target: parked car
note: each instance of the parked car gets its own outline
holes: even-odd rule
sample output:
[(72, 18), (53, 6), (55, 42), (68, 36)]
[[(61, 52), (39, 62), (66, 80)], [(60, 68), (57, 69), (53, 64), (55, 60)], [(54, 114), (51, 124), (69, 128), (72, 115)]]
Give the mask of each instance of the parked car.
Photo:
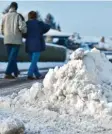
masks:
[(64, 46), (69, 49), (71, 50), (75, 50), (80, 47), (80, 44), (78, 43), (74, 43), (74, 42), (69, 40), (69, 38), (71, 35), (72, 34), (62, 32), (55, 30), (51, 29), (49, 32), (44, 35), (45, 39), (47, 43), (52, 43), (56, 45), (56, 44), (59, 45)]

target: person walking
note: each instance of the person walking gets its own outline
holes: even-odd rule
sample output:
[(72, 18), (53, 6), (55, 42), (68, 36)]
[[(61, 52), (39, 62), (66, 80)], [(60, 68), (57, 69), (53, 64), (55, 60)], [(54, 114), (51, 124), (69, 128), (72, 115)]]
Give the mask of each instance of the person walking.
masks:
[[(39, 60), (40, 56), (40, 53), (45, 50), (46, 46), (45, 48), (45, 43), (44, 39), (43, 34), (49, 31), (50, 30), (50, 26), (49, 25), (44, 23), (44, 22), (38, 20), (38, 14), (34, 11), (32, 11), (28, 13), (28, 21), (26, 22), (27, 26), (26, 41), (25, 43), (26, 47), (26, 51), (29, 55), (31, 62), (28, 72), (28, 79), (32, 80), (36, 78), (37, 79), (42, 79), (43, 77), (39, 72), (37, 64)], [(34, 76), (35, 74), (35, 78)]]
[[(9, 9), (8, 13), (5, 14), (2, 21), (1, 31), (4, 36), (4, 44), (5, 44), (7, 48), (8, 58), (8, 63), (5, 74), (5, 78), (9, 79), (13, 79), (18, 76), (19, 73), (17, 65), (17, 58), (20, 47), (23, 43), (22, 42), (22, 34), (27, 32), (27, 29), (25, 21), (22, 19), (19, 13), (17, 13), (18, 5), (16, 2), (12, 2), (9, 7)], [(14, 73), (14, 76), (11, 74)]]

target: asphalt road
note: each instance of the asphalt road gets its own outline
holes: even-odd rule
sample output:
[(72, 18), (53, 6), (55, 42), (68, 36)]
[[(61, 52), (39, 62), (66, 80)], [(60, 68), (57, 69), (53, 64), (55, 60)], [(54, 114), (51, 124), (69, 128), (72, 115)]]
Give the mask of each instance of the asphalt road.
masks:
[[(19, 78), (11, 80), (6, 79), (2, 78), (4, 77), (3, 74), (4, 76), (3, 72), (1, 73), (0, 74), (0, 96), (4, 96), (12, 94), (14, 92), (18, 92), (22, 89), (26, 88), (30, 88), (32, 85), (33, 84), (36, 82), (42, 82), (42, 80), (27, 80), (27, 77), (26, 72), (22, 72), (20, 76), (19, 77)], [(41, 73), (46, 74), (48, 70), (42, 70)]]

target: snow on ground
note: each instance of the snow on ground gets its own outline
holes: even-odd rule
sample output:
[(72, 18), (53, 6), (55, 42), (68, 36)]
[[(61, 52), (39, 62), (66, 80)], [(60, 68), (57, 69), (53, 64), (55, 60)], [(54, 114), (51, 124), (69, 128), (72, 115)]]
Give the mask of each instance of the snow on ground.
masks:
[[(61, 66), (65, 63), (63, 62), (40, 62), (39, 61), (38, 66), (40, 69), (45, 68), (52, 68), (56, 66)], [(29, 68), (30, 64), (30, 62), (18, 62), (18, 67), (20, 70), (24, 70)], [(6, 67), (7, 67), (7, 62), (0, 62), (0, 71), (5, 71)]]
[[(104, 54), (100, 53), (100, 51), (94, 49), (90, 52), (84, 53), (84, 49), (79, 49), (70, 56), (71, 60), (66, 64), (61, 67), (57, 67), (54, 69), (50, 69), (45, 78), (43, 83), (36, 83), (29, 89), (23, 89), (18, 93), (14, 93), (8, 96), (0, 98), (0, 120), (5, 121), (8, 117), (16, 119), (15, 117), (24, 123), (26, 130), (26, 134), (112, 134), (112, 127), (111, 129), (112, 123), (112, 65), (105, 56)], [(0, 134), (5, 134), (4, 132)]]
[(54, 36), (63, 37), (68, 36), (68, 37), (72, 35), (71, 33), (67, 33), (58, 31), (58, 30), (51, 29), (45, 34), (43, 35), (48, 36)]
[(54, 46), (58, 48), (62, 48), (66, 49), (66, 47), (61, 45), (49, 43), (46, 43), (47, 46), (51, 46), (54, 47)]

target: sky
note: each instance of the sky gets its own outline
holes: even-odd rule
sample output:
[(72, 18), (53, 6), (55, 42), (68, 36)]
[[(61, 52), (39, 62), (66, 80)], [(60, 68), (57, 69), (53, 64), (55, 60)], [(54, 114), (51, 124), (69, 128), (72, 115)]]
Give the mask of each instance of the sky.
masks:
[[(43, 19), (44, 19), (47, 13), (51, 13), (55, 18), (56, 22), (60, 24), (62, 29), (62, 31), (70, 33), (77, 32), (85, 36), (112, 36), (112, 1), (107, 2), (102, 1), (96, 2), (98, 1), (89, 2), (91, 1), (78, 1), (80, 2), (76, 1), (15, 1), (18, 2), (19, 6), (18, 12), (21, 12), (25, 14), (32, 10), (38, 10), (40, 13)], [(0, 1), (0, 12), (2, 12), (3, 11), (5, 7), (11, 3), (11, 1)]]

